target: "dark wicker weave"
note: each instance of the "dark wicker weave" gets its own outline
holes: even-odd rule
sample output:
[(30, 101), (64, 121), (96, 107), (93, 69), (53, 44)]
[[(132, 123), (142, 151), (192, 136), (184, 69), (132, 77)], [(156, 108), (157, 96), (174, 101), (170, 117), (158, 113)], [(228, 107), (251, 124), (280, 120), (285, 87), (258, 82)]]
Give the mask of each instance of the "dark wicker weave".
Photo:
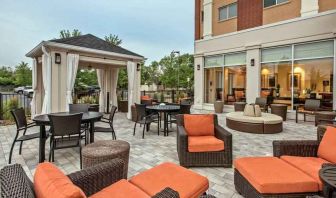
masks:
[(240, 111), (244, 111), (245, 107), (247, 103), (245, 102), (235, 102), (234, 104), (234, 108), (235, 112)]
[(241, 122), (229, 119), (228, 117), (226, 120), (226, 125), (228, 128), (242, 132), (252, 133), (259, 134), (271, 134), (278, 133), (282, 132), (283, 128), (283, 123), (273, 124), (255, 123)]
[(298, 121), (298, 116), (299, 114), (303, 114), (304, 116), (304, 121), (306, 121), (306, 115), (315, 115), (315, 112), (319, 111), (321, 103), (321, 101), (316, 99), (306, 99), (305, 104), (303, 105), (296, 105), (296, 124)]
[(319, 125), (320, 124), (332, 124), (336, 123), (336, 119), (335, 121), (336, 116), (336, 112), (332, 111), (320, 111), (315, 113), (315, 126)]
[[(109, 186), (118, 181), (122, 179), (124, 174), (123, 169), (124, 165), (122, 160), (118, 159), (115, 159), (110, 161), (76, 172), (69, 174), (68, 176), (73, 183), (77, 186), (83, 190), (83, 191), (88, 197), (100, 191), (104, 188)], [(0, 180), (1, 198), (35, 198), (34, 189), (33, 184), (27, 176), (20, 164), (15, 164), (4, 167), (0, 172)], [(179, 198), (178, 194), (174, 193), (175, 191), (169, 188), (166, 188), (159, 193), (154, 196), (154, 198)]]
[(268, 109), (267, 98), (263, 97), (257, 97), (255, 101), (255, 104), (260, 106), (260, 109), (264, 112), (268, 112)]
[(184, 119), (183, 115), (177, 115), (177, 148), (179, 160), (181, 165), (185, 167), (200, 166), (206, 167), (211, 166), (232, 167), (232, 134), (227, 131), (218, 124), (217, 115), (214, 115), (215, 131), (215, 137), (221, 140), (224, 141), (224, 147), (225, 145), (224, 151), (210, 152), (201, 152), (197, 153), (193, 152), (188, 152), (188, 136), (185, 130), (184, 125)]

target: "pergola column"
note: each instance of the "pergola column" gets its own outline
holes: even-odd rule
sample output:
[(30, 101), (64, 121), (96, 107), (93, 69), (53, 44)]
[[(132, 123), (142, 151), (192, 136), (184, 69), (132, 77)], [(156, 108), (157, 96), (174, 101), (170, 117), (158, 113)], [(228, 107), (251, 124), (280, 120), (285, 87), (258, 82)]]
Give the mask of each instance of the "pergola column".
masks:
[(127, 118), (130, 119), (131, 119), (131, 106), (135, 103), (139, 103), (140, 101), (140, 85), (141, 81), (140, 77), (140, 73), (141, 72), (137, 71), (137, 64), (136, 62), (128, 61), (127, 64), (128, 83), (128, 111)]

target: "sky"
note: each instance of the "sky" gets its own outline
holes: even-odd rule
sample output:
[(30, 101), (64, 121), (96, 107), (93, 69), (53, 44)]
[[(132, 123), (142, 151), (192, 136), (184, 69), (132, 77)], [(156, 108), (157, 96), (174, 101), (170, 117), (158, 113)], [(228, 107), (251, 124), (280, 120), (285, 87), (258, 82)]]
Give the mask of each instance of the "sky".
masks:
[(146, 65), (152, 61), (160, 59), (174, 50), (178, 50), (182, 53), (193, 53), (194, 27), (194, 0), (56, 0), (0, 0), (0, 66), (8, 66), (13, 67), (22, 61), (28, 62), (31, 65), (32, 60), (24, 55), (31, 50), (43, 40), (47, 40), (58, 38), (60, 30), (67, 29), (71, 30), (78, 29), (84, 34), (90, 33), (101, 38), (110, 34), (117, 34), (124, 42), (120, 45), (129, 50), (142, 55), (148, 59)]

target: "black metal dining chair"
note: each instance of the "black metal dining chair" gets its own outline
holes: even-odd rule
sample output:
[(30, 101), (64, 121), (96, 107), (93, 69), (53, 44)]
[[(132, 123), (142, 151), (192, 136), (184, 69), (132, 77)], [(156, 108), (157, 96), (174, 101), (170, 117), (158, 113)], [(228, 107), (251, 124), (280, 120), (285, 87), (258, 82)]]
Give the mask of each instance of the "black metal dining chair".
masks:
[(112, 106), (110, 112), (109, 117), (108, 119), (103, 117), (101, 120), (101, 122), (109, 124), (109, 127), (100, 127), (98, 126), (94, 128), (94, 132), (100, 132), (111, 133), (112, 135), (112, 139), (115, 140), (116, 140), (116, 136), (115, 131), (113, 126), (113, 122), (115, 114), (117, 110), (117, 107), (116, 106)]
[[(147, 129), (148, 130), (151, 123), (155, 122), (154, 118), (155, 114), (152, 113), (148, 114), (147, 113), (146, 109), (146, 105), (142, 104), (135, 104), (136, 108), (137, 118), (135, 122), (133, 134), (133, 136), (135, 136), (136, 126), (138, 124), (143, 125), (143, 133), (142, 138), (144, 139), (145, 130)], [(157, 127), (158, 133), (159, 135), (159, 122)]]
[(75, 113), (77, 114), (61, 115), (51, 115), (53, 114), (48, 115), (50, 121), (51, 129), (51, 146), (49, 156), (49, 161), (54, 161), (54, 151), (60, 149), (79, 147), (80, 155), (80, 166), (82, 169), (82, 165), (81, 142), (81, 125), (82, 113)]
[[(16, 134), (14, 138), (13, 142), (11, 146), (9, 157), (9, 162), (7, 163), (11, 164), (13, 150), (16, 142), (20, 142), (19, 154), (21, 155), (22, 151), (22, 146), (24, 141), (35, 139), (39, 138), (40, 134), (39, 132), (32, 133), (26, 134), (28, 128), (30, 128), (36, 126), (35, 123), (27, 123), (27, 119), (25, 114), (25, 110), (22, 108), (18, 108), (20, 109), (15, 109), (10, 111), (12, 115), (14, 118), (17, 130), (16, 129)], [(20, 137), (20, 132), (23, 131), (22, 135)]]
[[(72, 113), (85, 113), (89, 112), (89, 109), (90, 105), (88, 104), (69, 104), (69, 112)], [(82, 134), (82, 139), (85, 139), (85, 145), (89, 144), (88, 143), (89, 131), (89, 124), (87, 123), (83, 123), (81, 124)]]

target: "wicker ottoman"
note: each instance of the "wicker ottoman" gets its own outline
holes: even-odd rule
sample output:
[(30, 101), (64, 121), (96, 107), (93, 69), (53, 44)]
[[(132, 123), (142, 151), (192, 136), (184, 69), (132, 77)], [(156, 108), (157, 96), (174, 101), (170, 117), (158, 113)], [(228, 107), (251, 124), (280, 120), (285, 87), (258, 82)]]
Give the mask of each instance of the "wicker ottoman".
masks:
[(240, 111), (244, 111), (245, 107), (245, 105), (248, 103), (244, 102), (235, 102), (234, 104), (234, 108), (235, 112)]
[(124, 171), (124, 176), (125, 180), (127, 178), (128, 168), (130, 145), (128, 142), (119, 140), (108, 140), (104, 141), (97, 141), (91, 144), (86, 145), (82, 150), (82, 157), (83, 169), (108, 161), (113, 159), (118, 158), (123, 160), (125, 164)]
[(270, 105), (271, 107), (271, 113), (279, 116), (283, 118), (283, 121), (286, 121), (287, 115), (287, 110), (288, 106), (283, 104), (272, 104)]
[(336, 112), (330, 111), (317, 111), (319, 112), (315, 112), (315, 126), (319, 125), (320, 124), (331, 124), (335, 123), (332, 121), (335, 120), (336, 116)]

